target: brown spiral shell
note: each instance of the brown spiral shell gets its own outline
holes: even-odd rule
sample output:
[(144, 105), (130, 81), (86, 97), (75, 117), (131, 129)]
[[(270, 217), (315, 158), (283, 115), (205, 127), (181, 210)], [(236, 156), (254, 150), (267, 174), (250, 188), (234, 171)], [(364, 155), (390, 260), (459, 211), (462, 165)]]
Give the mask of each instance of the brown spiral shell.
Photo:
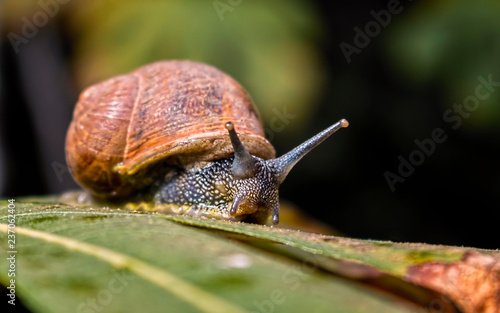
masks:
[(106, 198), (122, 198), (153, 183), (155, 179), (164, 174), (170, 165), (185, 166), (195, 161), (211, 161), (232, 156), (233, 149), (224, 125), (229, 121), (233, 122), (242, 141), (251, 154), (265, 159), (274, 158), (275, 152), (270, 142), (266, 140), (260, 118), (248, 94), (233, 78), (211, 66), (190, 61), (160, 61), (140, 68), (128, 74), (115, 77), (89, 87), (80, 96), (66, 137), (66, 156), (68, 165), (75, 179), (85, 188), (95, 195)]

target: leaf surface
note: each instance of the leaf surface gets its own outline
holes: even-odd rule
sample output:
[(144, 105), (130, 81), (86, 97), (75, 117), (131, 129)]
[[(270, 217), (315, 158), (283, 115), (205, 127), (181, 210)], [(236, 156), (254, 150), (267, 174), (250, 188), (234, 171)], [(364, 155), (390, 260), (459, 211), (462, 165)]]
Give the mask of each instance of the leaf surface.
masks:
[[(273, 254), (248, 244), (221, 236), (211, 231), (182, 224), (167, 215), (141, 213), (116, 209), (80, 207), (58, 204), (16, 202), (15, 283), (17, 296), (32, 312), (285, 312), (329, 312), (334, 308), (339, 312), (410, 312), (416, 307), (401, 299), (381, 292), (374, 288), (307, 266), (281, 254)], [(7, 202), (2, 200), (0, 208), (0, 247), (5, 250), (0, 261), (0, 283), (9, 287), (8, 267), (9, 269), (7, 234), (9, 224)], [(248, 231), (255, 229), (252, 225), (220, 222), (221, 228), (239, 226)], [(268, 228), (274, 236), (279, 236), (278, 229)]]

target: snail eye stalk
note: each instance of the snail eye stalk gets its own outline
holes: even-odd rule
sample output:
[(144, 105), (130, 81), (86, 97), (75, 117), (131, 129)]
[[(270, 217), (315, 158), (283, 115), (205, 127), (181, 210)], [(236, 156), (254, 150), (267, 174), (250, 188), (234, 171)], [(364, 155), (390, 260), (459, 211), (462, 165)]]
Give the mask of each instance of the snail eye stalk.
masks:
[(280, 157), (275, 159), (267, 160), (266, 161), (270, 166), (274, 167), (279, 184), (283, 182), (287, 175), (296, 163), (303, 157), (327, 138), (341, 128), (345, 128), (349, 126), (348, 120), (342, 119), (341, 120), (309, 139), (289, 152)]
[(257, 169), (256, 161), (246, 149), (243, 144), (240, 140), (235, 130), (232, 122), (227, 122), (224, 127), (228, 130), (230, 139), (234, 150), (234, 159), (232, 167), (232, 172), (234, 177), (238, 179), (243, 179), (255, 176)]

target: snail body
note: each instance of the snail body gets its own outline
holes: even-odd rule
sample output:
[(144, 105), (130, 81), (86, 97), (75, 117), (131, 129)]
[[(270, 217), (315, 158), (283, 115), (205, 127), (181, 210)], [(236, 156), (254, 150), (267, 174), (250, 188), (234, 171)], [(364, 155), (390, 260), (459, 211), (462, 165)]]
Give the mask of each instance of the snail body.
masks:
[(265, 224), (271, 215), (273, 223), (279, 223), (278, 188), (292, 167), (305, 154), (341, 127), (347, 127), (348, 122), (343, 119), (279, 158), (275, 158), (275, 152), (270, 142), (266, 140), (260, 118), (248, 94), (232, 77), (209, 65), (188, 61), (161, 61), (142, 67), (131, 73), (115, 77), (87, 88), (81, 95), (75, 109), (66, 140), (66, 158), (71, 172), (76, 181), (96, 198), (111, 201), (120, 201), (130, 199), (138, 195), (150, 195), (148, 200), (164, 211), (180, 214), (234, 220), (242, 220)]

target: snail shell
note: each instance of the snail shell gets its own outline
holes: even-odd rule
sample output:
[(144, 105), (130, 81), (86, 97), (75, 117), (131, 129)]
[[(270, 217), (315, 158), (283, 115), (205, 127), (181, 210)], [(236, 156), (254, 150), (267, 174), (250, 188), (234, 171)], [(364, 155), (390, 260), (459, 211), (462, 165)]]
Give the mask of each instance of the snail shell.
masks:
[(265, 159), (275, 158), (275, 149), (265, 137), (262, 123), (249, 95), (232, 77), (209, 65), (188, 61), (161, 61), (140, 68), (128, 74), (115, 77), (87, 88), (80, 96), (66, 137), (66, 157), (69, 168), (76, 180), (86, 189), (96, 196), (108, 199), (124, 198), (150, 185), (167, 171), (170, 166), (185, 165), (195, 161), (209, 161), (227, 158), (233, 154), (233, 148), (224, 125), (231, 120), (238, 126), (238, 135), (250, 154)]

